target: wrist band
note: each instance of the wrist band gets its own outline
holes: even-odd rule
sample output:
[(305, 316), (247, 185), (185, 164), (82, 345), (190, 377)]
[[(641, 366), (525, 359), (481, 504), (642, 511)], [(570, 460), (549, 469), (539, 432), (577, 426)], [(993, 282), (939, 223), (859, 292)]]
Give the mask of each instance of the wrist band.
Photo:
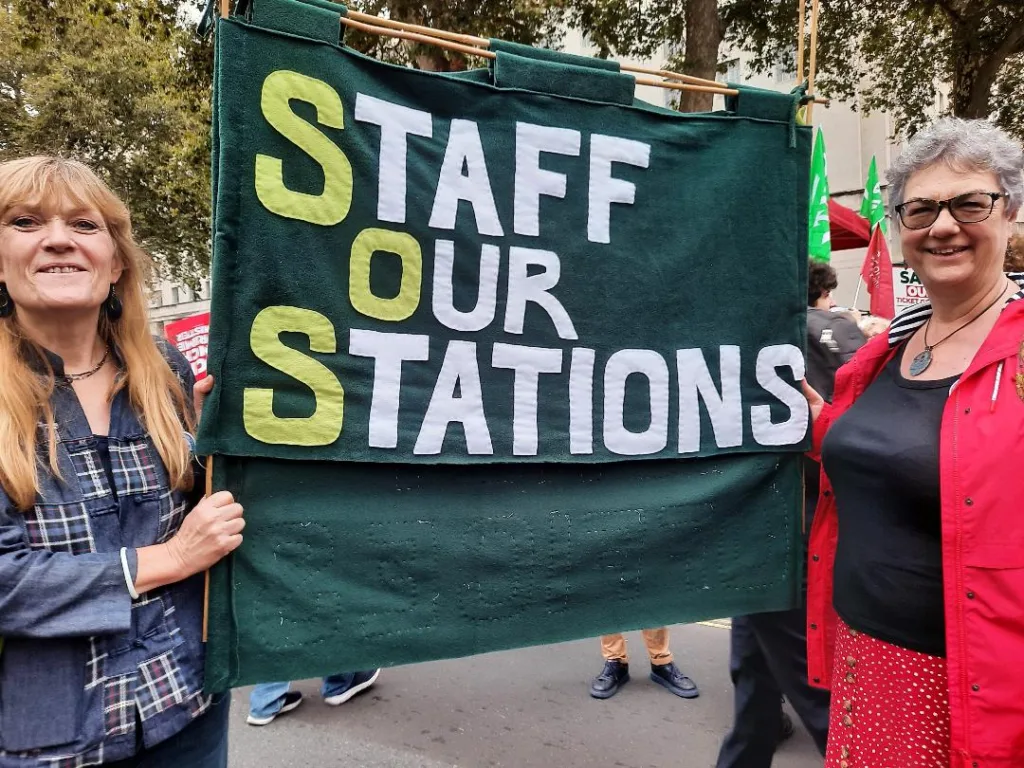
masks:
[(120, 551), (120, 559), (125, 581), (130, 597), (134, 600), (139, 598), (139, 594), (136, 590), (131, 575), (127, 557), (127, 548), (122, 547)]

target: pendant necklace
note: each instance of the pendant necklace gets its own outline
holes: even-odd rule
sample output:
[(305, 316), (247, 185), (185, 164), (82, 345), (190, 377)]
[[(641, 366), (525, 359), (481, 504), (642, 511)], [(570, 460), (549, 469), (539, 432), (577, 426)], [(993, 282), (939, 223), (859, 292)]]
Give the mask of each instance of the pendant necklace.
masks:
[(924, 350), (915, 356), (909, 365), (909, 372), (911, 376), (919, 376), (928, 369), (933, 359), (932, 350), (939, 345), (980, 318), (1002, 298), (1006, 291), (1005, 286), (1004, 289), (993, 301), (974, 317), (938, 341), (933, 344), (929, 345), (927, 340), (931, 317), (926, 321), (924, 332)]
[(99, 371), (106, 362), (109, 356), (110, 348), (108, 346), (99, 362), (92, 368), (86, 371), (79, 373), (65, 373), (65, 378), (69, 381), (79, 381), (90, 377)]

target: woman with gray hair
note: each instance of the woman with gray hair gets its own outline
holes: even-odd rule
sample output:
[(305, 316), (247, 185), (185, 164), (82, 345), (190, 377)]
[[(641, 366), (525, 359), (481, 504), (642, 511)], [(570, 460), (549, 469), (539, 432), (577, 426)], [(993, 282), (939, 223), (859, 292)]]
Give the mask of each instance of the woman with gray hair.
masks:
[(871, 339), (838, 374), (831, 405), (804, 383), (814, 422), (814, 453), (822, 458), (821, 492), (810, 539), (808, 575), (808, 664), (810, 682), (833, 691), (826, 765), (831, 768), (862, 766), (1005, 768), (1024, 765), (1024, 570), (1024, 439), (1024, 273), (1003, 273), (1003, 259), (1024, 195), (1024, 153), (1018, 143), (988, 122), (944, 118), (914, 137), (889, 172), (890, 199), (900, 233), (904, 258), (920, 277), (932, 303), (910, 308), (895, 318), (888, 332)]

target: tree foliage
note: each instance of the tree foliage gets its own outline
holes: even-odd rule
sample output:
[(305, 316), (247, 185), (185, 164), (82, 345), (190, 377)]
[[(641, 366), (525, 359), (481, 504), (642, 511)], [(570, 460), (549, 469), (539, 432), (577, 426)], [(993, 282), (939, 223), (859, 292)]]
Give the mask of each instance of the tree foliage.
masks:
[[(724, 4), (716, 0), (559, 0), (570, 23), (584, 31), (603, 56), (661, 58), (668, 67), (685, 74), (714, 80), (719, 62), (719, 48), (727, 27)], [(711, 108), (712, 95), (683, 91), (678, 106), (683, 111), (703, 111)]]
[[(485, 2), (474, 2), (470, 0), (352, 0), (346, 4), (354, 10), (438, 29), (488, 38), (493, 37), (530, 45), (550, 46), (560, 40), (562, 12), (558, 4), (549, 0), (489, 0)], [(412, 44), (377, 35), (356, 33), (346, 30), (346, 43), (356, 49), (383, 59), (434, 71), (458, 71), (477, 64), (460, 53), (429, 45)]]
[(174, 0), (9, 0), (0, 4), (0, 160), (40, 153), (72, 156), (90, 164), (129, 203), (137, 238), (171, 274), (192, 284), (206, 269), (209, 251), (209, 87), (212, 49), (179, 23), (179, 3)]
[[(886, 110), (900, 130), (911, 134), (931, 120), (940, 88), (949, 87), (947, 113), (968, 118), (994, 117), (1001, 125), (1024, 139), (1024, 3), (1019, 0), (828, 0), (822, 3), (818, 39), (818, 91), (827, 95), (851, 100), (860, 90), (861, 104), (866, 110)], [(755, 54), (755, 66), (764, 72), (781, 58), (792, 56), (796, 36), (797, 0), (729, 0), (727, 40)]]

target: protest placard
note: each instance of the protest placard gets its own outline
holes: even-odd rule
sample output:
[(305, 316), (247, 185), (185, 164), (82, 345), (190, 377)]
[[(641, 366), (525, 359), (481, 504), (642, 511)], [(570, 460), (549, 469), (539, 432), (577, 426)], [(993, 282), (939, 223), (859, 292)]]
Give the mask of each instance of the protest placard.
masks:
[(197, 380), (204, 378), (207, 374), (207, 367), (209, 336), (210, 313), (206, 312), (177, 320), (166, 324), (164, 328), (165, 336), (187, 359)]
[(893, 288), (896, 313), (915, 305), (923, 303), (928, 301), (926, 289), (912, 268), (903, 264), (902, 266), (893, 266)]

